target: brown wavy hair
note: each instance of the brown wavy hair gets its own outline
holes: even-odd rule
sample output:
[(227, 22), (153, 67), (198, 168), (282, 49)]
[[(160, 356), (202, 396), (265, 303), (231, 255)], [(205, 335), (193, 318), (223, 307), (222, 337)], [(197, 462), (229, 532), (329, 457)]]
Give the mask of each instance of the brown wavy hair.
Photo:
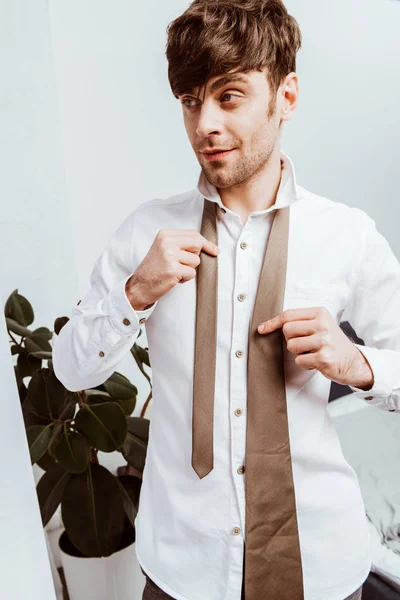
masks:
[(185, 11), (168, 25), (167, 31), (166, 55), (168, 63), (168, 77), (171, 89), (176, 98), (185, 93), (192, 93), (194, 88), (203, 86), (209, 78), (224, 74), (229, 71), (235, 72), (240, 71), (261, 70), (266, 67), (266, 76), (271, 89), (272, 100), (275, 101), (277, 90), (288, 73), (296, 71), (296, 55), (301, 46), (302, 38), (300, 29), (296, 20), (288, 12), (282, 0), (194, 0)]

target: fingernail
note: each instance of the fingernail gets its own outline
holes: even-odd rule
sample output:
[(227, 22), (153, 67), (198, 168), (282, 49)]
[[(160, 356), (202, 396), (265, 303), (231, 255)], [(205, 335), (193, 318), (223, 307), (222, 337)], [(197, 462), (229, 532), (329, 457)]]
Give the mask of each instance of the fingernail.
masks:
[(262, 325), (261, 324), (258, 328), (258, 332), (261, 333), (265, 330), (265, 327)]

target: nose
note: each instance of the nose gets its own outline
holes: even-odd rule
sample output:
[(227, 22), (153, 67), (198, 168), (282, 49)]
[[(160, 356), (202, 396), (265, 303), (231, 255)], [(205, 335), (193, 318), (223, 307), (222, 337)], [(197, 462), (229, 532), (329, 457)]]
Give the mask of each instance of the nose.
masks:
[(220, 134), (222, 131), (222, 127), (221, 116), (217, 108), (210, 102), (203, 102), (200, 108), (198, 121), (196, 131), (197, 136), (202, 139), (206, 138), (212, 134)]

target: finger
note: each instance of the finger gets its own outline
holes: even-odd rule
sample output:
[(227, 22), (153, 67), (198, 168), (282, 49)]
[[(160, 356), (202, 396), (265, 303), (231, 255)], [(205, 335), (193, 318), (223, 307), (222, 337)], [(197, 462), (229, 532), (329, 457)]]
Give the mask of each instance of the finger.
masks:
[(177, 283), (184, 283), (194, 278), (196, 274), (196, 271), (192, 268), (188, 266), (182, 265), (181, 264), (180, 271), (180, 275), (181, 277), (179, 282)]
[(198, 266), (201, 261), (199, 255), (196, 253), (178, 249), (176, 255), (177, 259), (182, 265), (186, 265), (195, 268)]
[(305, 336), (303, 337), (291, 338), (287, 346), (288, 351), (295, 355), (301, 355), (305, 353), (313, 352), (317, 351), (321, 349), (321, 339), (318, 335), (314, 334), (314, 335)]
[(184, 233), (179, 233), (179, 240), (178, 242), (181, 249), (200, 254), (201, 250), (202, 250), (214, 256), (218, 254), (219, 250), (218, 246), (213, 243), (197, 231), (195, 230), (176, 230)]
[(310, 352), (296, 356), (295, 361), (296, 365), (307, 370), (317, 369), (318, 365), (317, 352)]
[(291, 321), (287, 321), (282, 325), (282, 330), (285, 337), (286, 341), (296, 337), (313, 335), (319, 330), (318, 325), (319, 321), (315, 319), (304, 319), (302, 320)]
[(270, 319), (265, 321), (259, 325), (258, 330), (261, 333), (268, 333), (280, 327), (282, 327), (284, 323), (297, 320), (308, 320), (313, 319), (317, 317), (319, 313), (319, 307), (306, 307), (308, 308), (287, 309), (274, 317)]
[(284, 322), (283, 317), (283, 313), (280, 313), (280, 314), (264, 322), (258, 326), (258, 329), (259, 333), (269, 333), (282, 326)]

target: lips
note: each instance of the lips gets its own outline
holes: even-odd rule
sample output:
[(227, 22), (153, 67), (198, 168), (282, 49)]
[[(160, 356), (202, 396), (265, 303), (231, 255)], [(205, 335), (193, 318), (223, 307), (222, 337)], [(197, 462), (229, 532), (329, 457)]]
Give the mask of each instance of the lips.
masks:
[(203, 151), (203, 154), (206, 160), (221, 159), (230, 155), (234, 148), (233, 149), (221, 150), (205, 151)]

